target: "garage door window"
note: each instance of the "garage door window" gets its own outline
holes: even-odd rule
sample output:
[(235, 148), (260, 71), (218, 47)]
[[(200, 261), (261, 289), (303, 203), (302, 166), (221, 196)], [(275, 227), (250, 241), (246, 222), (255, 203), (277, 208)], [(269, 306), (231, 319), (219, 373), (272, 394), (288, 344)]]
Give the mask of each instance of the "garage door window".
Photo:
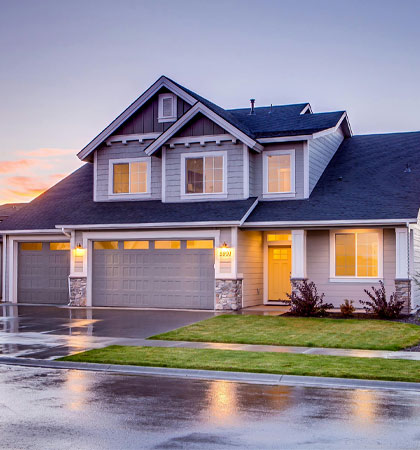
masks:
[(180, 241), (155, 241), (155, 249), (179, 249), (181, 248), (181, 244)]
[(29, 242), (27, 243), (21, 243), (21, 250), (24, 251), (42, 251), (42, 243), (39, 243)]
[(118, 241), (97, 241), (95, 242), (94, 243), (94, 249), (97, 250), (117, 250), (118, 248)]
[(60, 242), (62, 243), (56, 242), (58, 243), (50, 243), (50, 250), (53, 251), (61, 251), (70, 250), (70, 243), (66, 242)]
[(124, 249), (127, 250), (134, 250), (149, 249), (149, 241), (124, 241)]
[(188, 240), (187, 243), (187, 249), (212, 249), (213, 247), (213, 240)]

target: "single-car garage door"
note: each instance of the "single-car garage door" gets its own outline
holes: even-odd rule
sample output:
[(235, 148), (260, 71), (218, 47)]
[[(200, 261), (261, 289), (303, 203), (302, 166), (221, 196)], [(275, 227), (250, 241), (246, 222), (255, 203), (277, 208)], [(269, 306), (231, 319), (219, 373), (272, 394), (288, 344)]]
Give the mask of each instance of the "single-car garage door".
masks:
[(68, 279), (70, 268), (70, 242), (23, 242), (18, 244), (18, 302), (23, 303), (68, 304), (69, 299), (68, 288)]
[(215, 280), (214, 275), (214, 248), (212, 240), (142, 240), (140, 241), (97, 241), (93, 243), (92, 298), (93, 306), (153, 307), (160, 308), (174, 308), (213, 309)]

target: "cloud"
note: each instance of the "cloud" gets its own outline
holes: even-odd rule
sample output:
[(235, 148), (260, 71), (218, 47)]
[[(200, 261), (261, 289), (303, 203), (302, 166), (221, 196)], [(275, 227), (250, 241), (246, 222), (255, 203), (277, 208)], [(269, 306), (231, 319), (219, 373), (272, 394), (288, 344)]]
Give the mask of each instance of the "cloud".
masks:
[(10, 161), (0, 161), (0, 174), (4, 174), (6, 173), (18, 171), (24, 169), (28, 169), (36, 165), (38, 161), (27, 159), (20, 159), (22, 160)]

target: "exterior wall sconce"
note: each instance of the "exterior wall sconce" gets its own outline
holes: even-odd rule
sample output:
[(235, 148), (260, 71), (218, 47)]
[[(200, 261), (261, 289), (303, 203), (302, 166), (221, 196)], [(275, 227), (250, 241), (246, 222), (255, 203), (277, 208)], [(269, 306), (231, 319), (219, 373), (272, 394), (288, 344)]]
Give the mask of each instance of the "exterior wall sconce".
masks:
[(218, 254), (219, 258), (228, 258), (232, 257), (232, 248), (230, 248), (226, 242), (223, 242), (222, 246), (218, 248)]
[(74, 255), (77, 257), (83, 257), (85, 253), (85, 250), (79, 242), (74, 250)]

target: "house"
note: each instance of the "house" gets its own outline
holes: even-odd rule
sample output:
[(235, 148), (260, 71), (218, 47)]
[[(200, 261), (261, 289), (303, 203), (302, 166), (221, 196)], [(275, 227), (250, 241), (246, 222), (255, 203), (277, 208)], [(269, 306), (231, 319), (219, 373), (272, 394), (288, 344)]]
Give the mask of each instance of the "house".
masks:
[(404, 299), (407, 313), (417, 306), (417, 296), (412, 294), (410, 275), (413, 271), (413, 233), (409, 227), (415, 223), (420, 204), (420, 133), (405, 133), (353, 136), (346, 111), (314, 113), (309, 103), (256, 108), (253, 99), (249, 108), (225, 110), (163, 75), (84, 148), (77, 155), (86, 164), (0, 224), (4, 244), (3, 299), (8, 302), (63, 304), (90, 306), (211, 309), (237, 309), (259, 304), (279, 304), (300, 280), (313, 280), (326, 300), (338, 306), (347, 298), (357, 301), (365, 297), (364, 290), (383, 281), (389, 293), (396, 290), (398, 297)]

